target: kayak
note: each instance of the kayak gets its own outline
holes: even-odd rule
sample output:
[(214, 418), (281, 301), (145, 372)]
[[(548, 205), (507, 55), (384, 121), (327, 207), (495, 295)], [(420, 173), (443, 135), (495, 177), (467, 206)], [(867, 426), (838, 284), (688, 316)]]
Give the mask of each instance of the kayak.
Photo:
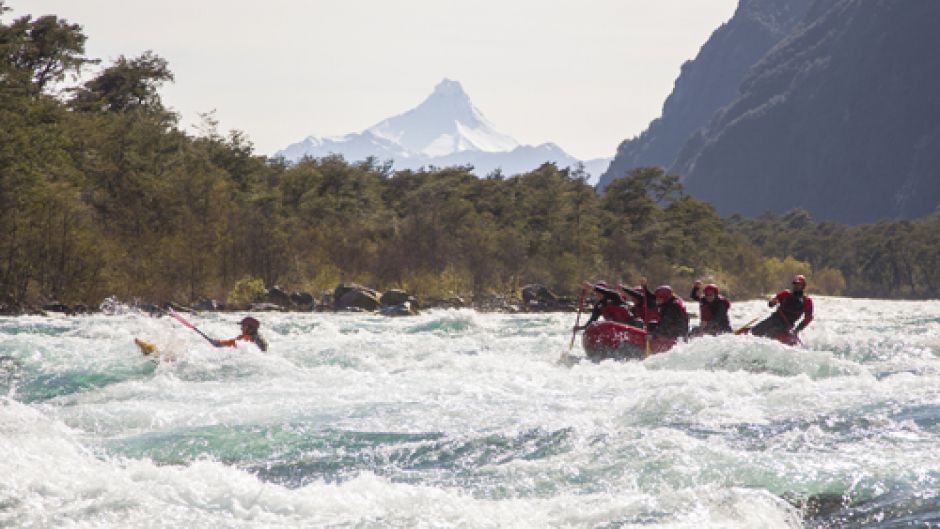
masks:
[[(597, 321), (590, 324), (585, 330), (582, 337), (582, 344), (588, 358), (597, 361), (607, 359), (644, 359), (647, 355), (647, 330), (612, 321)], [(662, 336), (651, 336), (649, 340), (649, 354), (666, 352), (677, 343), (677, 338)]]
[(165, 347), (160, 347), (156, 344), (139, 338), (134, 338), (134, 342), (144, 357), (156, 362), (172, 362), (176, 360), (176, 354), (172, 351), (168, 351)]
[(153, 343), (143, 340), (139, 338), (135, 338), (134, 342), (138, 347), (143, 355), (147, 356), (153, 354), (157, 352), (157, 346)]

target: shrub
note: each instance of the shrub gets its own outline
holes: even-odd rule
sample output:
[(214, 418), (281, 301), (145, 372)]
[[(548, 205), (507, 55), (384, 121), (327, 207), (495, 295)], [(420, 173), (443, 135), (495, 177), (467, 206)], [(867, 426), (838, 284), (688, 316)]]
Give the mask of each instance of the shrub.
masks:
[(227, 297), (227, 302), (231, 304), (251, 303), (256, 301), (262, 297), (266, 292), (266, 288), (262, 279), (246, 276), (236, 282)]

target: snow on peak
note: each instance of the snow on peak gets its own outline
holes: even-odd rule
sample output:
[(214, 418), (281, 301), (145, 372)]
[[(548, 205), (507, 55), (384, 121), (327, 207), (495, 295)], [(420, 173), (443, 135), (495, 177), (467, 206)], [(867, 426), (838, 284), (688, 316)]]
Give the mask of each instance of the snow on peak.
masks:
[(444, 79), (435, 87), (433, 92), (418, 106), (404, 113), (385, 120), (368, 129), (373, 134), (415, 152), (430, 153), (439, 156), (465, 150), (479, 150), (487, 152), (508, 152), (520, 144), (513, 138), (498, 131), (473, 104), (459, 82)]
[(393, 159), (398, 168), (416, 168), (427, 165), (443, 166), (472, 164), (480, 174), (486, 174), (498, 168), (509, 174), (530, 170), (547, 161), (554, 161), (563, 166), (570, 166), (578, 162), (555, 144), (544, 144), (537, 147), (520, 145), (514, 138), (498, 131), (473, 104), (459, 82), (445, 78), (436, 85), (431, 93), (417, 106), (403, 113), (384, 120), (361, 132), (334, 138), (309, 137), (302, 142), (291, 145), (278, 153), (289, 160), (297, 160), (305, 156), (323, 156), (334, 153), (341, 154), (348, 160), (360, 160), (372, 155), (380, 159)]
[(469, 100), (469, 98), (463, 89), (462, 85), (457, 81), (456, 81), (445, 78), (435, 86), (432, 96), (465, 98), (465, 99)]

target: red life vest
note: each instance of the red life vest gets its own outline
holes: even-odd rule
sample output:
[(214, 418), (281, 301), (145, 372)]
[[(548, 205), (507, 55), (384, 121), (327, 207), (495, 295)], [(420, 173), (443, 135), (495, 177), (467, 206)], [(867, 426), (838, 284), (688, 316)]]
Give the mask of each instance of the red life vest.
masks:
[(631, 316), (626, 306), (612, 303), (605, 303), (601, 312), (602, 317), (607, 320), (623, 323), (627, 323), (631, 320)]

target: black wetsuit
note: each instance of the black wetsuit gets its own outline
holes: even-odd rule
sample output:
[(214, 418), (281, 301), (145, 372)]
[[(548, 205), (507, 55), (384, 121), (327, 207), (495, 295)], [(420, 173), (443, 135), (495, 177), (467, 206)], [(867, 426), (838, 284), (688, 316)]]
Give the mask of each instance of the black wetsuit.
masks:
[(801, 291), (783, 290), (768, 302), (768, 306), (773, 307), (779, 304), (778, 308), (774, 313), (751, 329), (752, 335), (774, 338), (788, 332), (793, 329), (797, 322), (802, 316), (802, 321), (795, 327), (798, 332), (802, 330), (814, 319), (812, 299)]
[(659, 336), (667, 336), (677, 338), (686, 338), (689, 332), (689, 317), (687, 312), (684, 307), (684, 303), (679, 299), (674, 297), (659, 306), (660, 321), (652, 333)]

